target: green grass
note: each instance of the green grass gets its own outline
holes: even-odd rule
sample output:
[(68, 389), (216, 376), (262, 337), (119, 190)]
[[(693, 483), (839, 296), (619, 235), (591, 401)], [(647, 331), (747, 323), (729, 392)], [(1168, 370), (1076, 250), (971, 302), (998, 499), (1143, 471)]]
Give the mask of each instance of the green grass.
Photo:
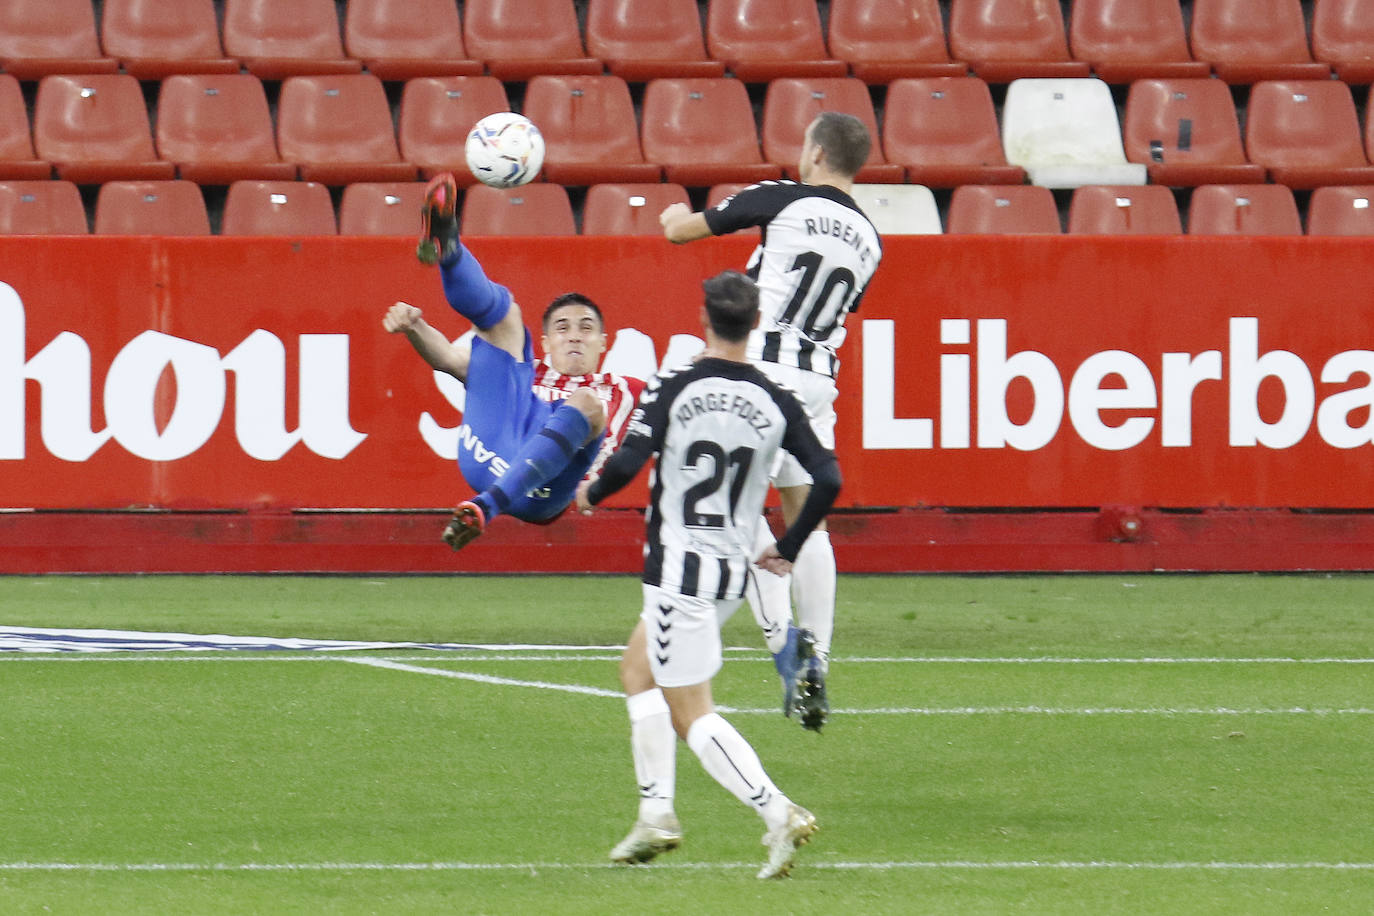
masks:
[[(0, 913), (827, 913), (1231, 913), (1366, 912), (1374, 895), (1374, 715), (1369, 714), (1373, 664), (1286, 659), (1374, 659), (1374, 576), (1217, 576), (844, 577), (831, 690), (837, 713), (820, 736), (776, 714), (777, 682), (746, 609), (727, 627), (726, 644), (752, 648), (730, 654), (715, 693), (782, 789), (815, 811), (823, 828), (787, 882), (756, 882), (761, 822), (705, 776), (686, 747), (680, 747), (678, 811), (687, 834), (682, 850), (647, 868), (609, 867), (603, 857), (633, 821), (635, 796), (623, 703), (610, 697), (380, 669), (343, 660), (380, 657), (434, 670), (615, 690), (614, 652), (264, 654), (207, 653), (86, 658), (0, 656)], [(16, 577), (0, 579), (0, 624), (426, 642), (618, 645), (638, 611), (638, 584), (630, 577)]]

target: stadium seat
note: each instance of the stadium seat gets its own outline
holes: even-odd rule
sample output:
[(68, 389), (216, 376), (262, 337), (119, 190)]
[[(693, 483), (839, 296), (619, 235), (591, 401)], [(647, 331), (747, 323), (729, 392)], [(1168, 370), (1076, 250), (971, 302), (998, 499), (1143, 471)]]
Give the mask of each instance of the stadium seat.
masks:
[(189, 74), (168, 77), (161, 83), (155, 136), (158, 152), (161, 159), (176, 163), (179, 177), (202, 184), (225, 185), (241, 179), (288, 180), (296, 178), (296, 165), (281, 161), (265, 89), (259, 78), (246, 72), (225, 75)]
[(828, 43), (831, 54), (848, 63), (854, 76), (871, 84), (884, 84), (903, 78), (964, 76), (967, 72), (966, 64), (951, 60), (939, 3), (934, 0), (830, 0)]
[(991, 83), (1006, 83), (1016, 79), (1087, 77), (1091, 70), (1087, 62), (1071, 60), (1060, 0), (951, 0), (948, 35), (951, 53), (955, 59), (965, 61), (976, 75)]
[(710, 0), (707, 6), (705, 35), (708, 54), (712, 59), (723, 61), (736, 78), (748, 82), (766, 82), (779, 77), (840, 77), (848, 74), (848, 65), (843, 61), (830, 58), (826, 51), (818, 7), (812, 0)]
[(1092, 185), (1074, 189), (1070, 202), (1067, 232), (1081, 234), (1139, 235), (1178, 234), (1183, 230), (1177, 203), (1171, 190), (1159, 185), (1133, 186), (1110, 186)]
[(362, 66), (361, 61), (347, 57), (343, 47), (337, 9), (333, 0), (224, 0), (223, 25), (223, 43), (226, 53), (242, 60), (249, 71), (265, 80), (277, 81), (293, 75), (358, 73)]
[(645, 161), (631, 95), (625, 80), (617, 76), (539, 75), (527, 82), (522, 112), (539, 127), (547, 146), (542, 173), (547, 180), (566, 185), (589, 185), (601, 182), (649, 182), (661, 180), (662, 172), (660, 166)]
[(417, 167), (401, 159), (390, 107), (382, 83), (376, 76), (367, 73), (326, 76), (292, 76), (282, 82), (277, 112), (277, 140), (282, 159), (299, 165), (301, 179), (335, 185), (369, 181), (405, 181), (417, 178)]
[(1062, 232), (1058, 208), (1052, 192), (1047, 188), (1029, 185), (963, 185), (953, 190), (948, 213), (948, 234), (1058, 234)]
[(14, 181), (0, 181), (0, 235), (77, 235), (89, 233), (83, 201), (75, 183), (63, 180), (41, 180), (31, 181), (18, 180)]
[(1144, 78), (1199, 78), (1210, 76), (1211, 64), (1191, 58), (1180, 0), (1076, 0), (1072, 7), (1069, 29), (1070, 49), (1074, 59), (1091, 63), (1095, 75), (1108, 83), (1121, 84)]
[(1195, 186), (1207, 184), (1245, 184), (1265, 181), (1265, 168), (1247, 160), (1235, 107), (1229, 86), (1216, 78), (1193, 79), (1143, 79), (1131, 84), (1126, 101), (1123, 140), (1128, 160), (1146, 165), (1151, 183), (1175, 186)]
[(1264, 80), (1291, 79), (1322, 79), (1330, 76), (1330, 67), (1311, 59), (1301, 0), (1193, 0), (1190, 32), (1193, 56), (1211, 63), (1218, 77), (1232, 84), (1248, 84)]
[(107, 182), (100, 187), (95, 205), (94, 233), (100, 235), (156, 235), (179, 236), (209, 235), (211, 231), (207, 208), (199, 184), (184, 180), (166, 181), (123, 181)]
[(1190, 198), (1187, 233), (1195, 235), (1303, 235), (1301, 219), (1293, 192), (1287, 186), (1275, 184), (1222, 185), (1209, 184), (1194, 188)]
[(469, 187), (464, 194), (461, 219), (462, 231), (465, 236), (568, 236), (578, 234), (568, 192), (563, 186), (551, 183), (534, 183), (511, 189), (497, 189), (478, 184)]
[(631, 82), (643, 82), (656, 78), (720, 77), (724, 75), (725, 63), (707, 58), (699, 9), (696, 0), (663, 0), (650, 4), (637, 0), (590, 0), (587, 9), (585, 28), (586, 49), (589, 54), (604, 61), (609, 72)]
[(1078, 79), (1022, 79), (1011, 82), (1004, 102), (1001, 134), (1007, 161), (1025, 168), (1031, 183), (1052, 188), (1072, 188), (1084, 185), (1115, 185), (1144, 184), (1147, 177), (1146, 166), (1126, 160), (1115, 102), (1106, 83), (1096, 78)]
[(1374, 0), (1314, 0), (1311, 25), (1311, 46), (1314, 57), (1334, 69), (1338, 78), (1347, 84), (1362, 85), (1374, 82)]
[(148, 112), (138, 79), (126, 74), (48, 75), (39, 82), (34, 108), (34, 144), (38, 157), (53, 163), (58, 177), (83, 184), (113, 180), (170, 179), (176, 176), (173, 163), (157, 159)]
[(1323, 184), (1352, 185), (1374, 182), (1374, 168), (1366, 154), (1351, 90), (1344, 82), (1330, 80), (1261, 81), (1250, 88), (1245, 134), (1249, 159), (1267, 168), (1270, 179), (1295, 189), (1309, 189)]
[(267, 181), (246, 180), (235, 182), (229, 186), (224, 205), (220, 234), (227, 236), (300, 236), (337, 234), (337, 222), (329, 189), (321, 183), (302, 181)]
[(101, 18), (101, 42), (106, 54), (118, 59), (126, 72), (140, 79), (158, 79), (174, 74), (204, 73), (227, 74), (240, 72), (240, 62), (223, 54), (214, 0), (103, 0)]
[(422, 176), (427, 179), (443, 172), (452, 172), (461, 187), (476, 182), (465, 164), (464, 147), (467, 135), (476, 121), (489, 114), (510, 110), (505, 88), (499, 79), (491, 76), (417, 78), (406, 81), (401, 95), (398, 132), (399, 147), (402, 158), (418, 167)]
[(479, 75), (484, 71), (481, 62), (467, 58), (464, 46), (460, 14), (453, 0), (348, 0), (344, 23), (344, 47), (348, 56), (362, 61), (368, 72), (385, 81), (399, 81), (424, 76)]
[(119, 70), (119, 61), (104, 54), (100, 47), (91, 0), (4, 0), (0, 5), (0, 67), (20, 80), (35, 80), (50, 74), (112, 74)]
[(50, 178), (52, 174), (51, 164), (36, 157), (32, 140), (32, 134), (26, 103), (18, 80), (10, 74), (0, 74), (0, 180), (38, 180)]
[(942, 234), (942, 226), (937, 203), (931, 189), (921, 185), (855, 184), (850, 194), (882, 235), (915, 235)]
[(582, 235), (627, 235), (650, 236), (661, 235), (663, 231), (659, 221), (659, 214), (670, 204), (679, 202), (690, 205), (686, 189), (680, 185), (671, 183), (634, 184), (620, 183), (602, 183), (589, 188), (583, 205)]
[(344, 235), (394, 235), (416, 237), (420, 230), (420, 216), (424, 201), (426, 182), (410, 182), (356, 183), (344, 187), (339, 206), (339, 234)]
[(667, 181), (691, 187), (731, 182), (750, 182), (781, 177), (781, 168), (763, 160), (751, 103), (744, 82), (731, 78), (669, 79), (650, 80), (645, 89), (641, 111), (643, 151), (647, 160), (663, 165)]
[(1315, 189), (1309, 198), (1307, 234), (1312, 236), (1325, 235), (1356, 236), (1374, 236), (1374, 184), (1362, 186), (1327, 186)]
[(603, 69), (601, 61), (587, 56), (584, 50), (573, 0), (466, 0), (463, 11), (464, 38), (468, 56), (484, 62), (489, 73), (504, 81), (525, 81), (538, 74), (600, 74)]
[(884, 156), (874, 109), (867, 85), (859, 79), (850, 77), (822, 78), (804, 78), (782, 77), (769, 82), (764, 100), (761, 139), (765, 160), (782, 167), (788, 177), (798, 179), (797, 169), (807, 127), (823, 111), (835, 111), (855, 115), (867, 126), (872, 141), (868, 160), (855, 179), (862, 183), (898, 183), (903, 181), (906, 171), (901, 165), (889, 163)]
[(962, 184), (1022, 184), (1027, 178), (1024, 168), (1007, 163), (992, 97), (987, 84), (978, 77), (935, 78), (898, 79), (888, 86), (884, 111), (883, 145), (887, 160), (905, 167), (909, 181), (930, 187), (952, 187)]

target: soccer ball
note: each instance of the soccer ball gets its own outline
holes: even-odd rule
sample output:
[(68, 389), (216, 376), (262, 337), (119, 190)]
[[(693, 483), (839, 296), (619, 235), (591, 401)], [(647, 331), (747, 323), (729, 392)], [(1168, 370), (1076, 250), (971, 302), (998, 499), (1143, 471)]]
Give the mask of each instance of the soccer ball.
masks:
[(484, 184), (497, 188), (511, 188), (522, 185), (534, 179), (542, 166), (545, 153), (545, 143), (539, 130), (530, 120), (515, 112), (500, 112), (483, 117), (474, 125), (467, 138), (465, 148), (466, 163), (474, 176)]

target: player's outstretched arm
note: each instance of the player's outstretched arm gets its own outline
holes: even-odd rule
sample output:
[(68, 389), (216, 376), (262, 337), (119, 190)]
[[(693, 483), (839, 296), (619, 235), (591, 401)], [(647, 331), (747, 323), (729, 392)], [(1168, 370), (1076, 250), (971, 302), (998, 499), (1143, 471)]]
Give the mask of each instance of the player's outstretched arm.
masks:
[(659, 219), (666, 239), (676, 244), (680, 244), (711, 236), (712, 232), (708, 225), (703, 213), (692, 211), (686, 204), (679, 202), (670, 205), (661, 212)]
[(421, 309), (404, 302), (398, 301), (390, 307), (383, 319), (383, 327), (388, 333), (403, 333), (418, 354), (433, 368), (451, 375), (465, 382), (471, 351), (456, 346), (423, 319)]

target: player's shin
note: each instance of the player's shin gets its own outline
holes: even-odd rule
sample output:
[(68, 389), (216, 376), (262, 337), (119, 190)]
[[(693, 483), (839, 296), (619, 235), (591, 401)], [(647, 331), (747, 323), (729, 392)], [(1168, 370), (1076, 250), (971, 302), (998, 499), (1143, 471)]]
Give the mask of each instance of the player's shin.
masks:
[[(785, 647), (792, 618), (790, 591), (790, 577), (776, 575), (755, 567), (751, 572), (746, 594), (752, 613), (762, 632), (770, 652), (776, 655)], [(775, 540), (765, 518), (759, 518), (753, 551), (755, 558)]]
[(792, 575), (792, 592), (796, 607), (797, 625), (812, 632), (815, 641), (814, 650), (824, 665), (828, 660), (834, 628), (837, 574), (834, 552), (828, 531), (822, 529), (811, 532), (795, 559)]
[(673, 729), (669, 708), (660, 690), (654, 688), (626, 698), (627, 708), (631, 726), (631, 743), (633, 760), (640, 796), (638, 817), (641, 822), (658, 823), (674, 814), (676, 746), (677, 736)]
[(786, 813), (788, 801), (769, 778), (753, 748), (733, 726), (717, 713), (710, 713), (695, 720), (688, 730), (687, 743), (701, 762), (707, 773), (743, 803), (756, 811), (772, 829)]
[(543, 486), (560, 474), (588, 439), (591, 427), (586, 417), (572, 405), (565, 403), (556, 407), (543, 427), (534, 435), (529, 438), (511, 460), (508, 470), (490, 489), (479, 495), (480, 501), (491, 505), (495, 511), (486, 517), (505, 512), (512, 502), (527, 493)]

